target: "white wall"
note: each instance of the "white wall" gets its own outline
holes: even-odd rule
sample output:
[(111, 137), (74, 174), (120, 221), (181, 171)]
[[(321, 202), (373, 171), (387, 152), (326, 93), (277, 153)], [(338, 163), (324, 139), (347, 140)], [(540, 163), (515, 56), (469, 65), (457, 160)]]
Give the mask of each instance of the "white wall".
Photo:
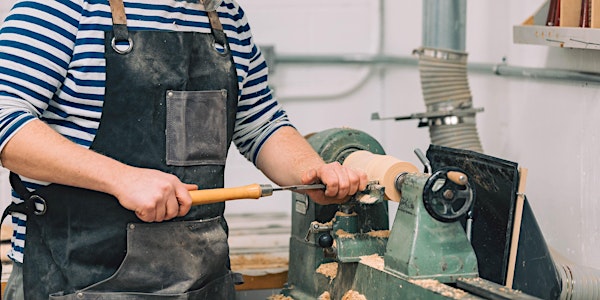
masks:
[[(478, 128), (485, 153), (516, 162), (529, 169), (526, 192), (549, 246), (579, 264), (600, 268), (599, 237), (600, 222), (596, 216), (600, 211), (600, 139), (598, 131), (600, 122), (600, 86), (588, 82), (548, 81), (489, 75), (478, 73), (469, 76), (474, 106), (486, 108), (477, 118)], [(277, 93), (299, 130), (305, 134), (334, 127), (347, 126), (365, 131), (379, 140), (390, 155), (420, 165), (412, 150), (417, 147), (426, 150), (429, 145), (428, 129), (417, 129), (416, 121), (396, 122), (370, 121), (370, 114), (375, 111), (390, 117), (425, 111), (416, 68), (408, 66), (320, 66), (276, 65), (272, 81)], [(279, 55), (340, 54), (375, 54), (381, 49), (385, 55), (408, 56), (421, 45), (421, 1), (385, 0), (385, 26), (381, 32), (378, 0), (287, 1), (277, 0), (239, 0), (249, 17), (257, 43), (274, 46)], [(600, 72), (600, 51), (565, 49), (512, 43), (512, 26), (520, 23), (536, 11), (544, 0), (512, 0), (502, 1), (480, 0), (468, 1), (467, 20), (467, 48), (470, 62), (500, 63), (504, 56), (509, 64), (517, 66), (559, 68)], [(226, 176), (226, 186), (234, 186), (257, 182), (268, 183), (267, 179), (232, 149)], [(267, 211), (290, 212), (290, 194), (282, 193), (256, 201), (236, 201), (228, 203), (228, 213)], [(6, 11), (9, 1), (0, 2), (0, 12)], [(381, 33), (384, 37), (383, 48), (379, 48)], [(326, 97), (337, 94), (346, 94), (341, 97)]]
[[(478, 73), (469, 75), (474, 106), (486, 108), (477, 118), (478, 128), (485, 153), (516, 162), (529, 169), (526, 192), (547, 241), (552, 248), (577, 263), (600, 268), (599, 241), (598, 235), (600, 223), (595, 215), (600, 212), (600, 169), (598, 128), (600, 124), (600, 87), (594, 83), (502, 77)], [(369, 120), (371, 111), (391, 116), (405, 115), (425, 110), (420, 88), (418, 71), (414, 68), (393, 66), (376, 68), (376, 73), (354, 93), (340, 98), (312, 97), (299, 101), (296, 95), (331, 95), (362, 79), (368, 67), (300, 67), (296, 65), (277, 65), (273, 82), (283, 103), (302, 132), (308, 133), (338, 126), (348, 126), (363, 130), (377, 138), (391, 155), (419, 164), (412, 151), (418, 147), (424, 150), (429, 146), (428, 130), (416, 128), (416, 121), (396, 122), (377, 122)], [(378, 28), (377, 1), (369, 0), (321, 1), (239, 0), (247, 12), (258, 44), (275, 45), (277, 54), (373, 54), (377, 52)], [(529, 17), (543, 4), (544, 0), (526, 0), (488, 1), (467, 1), (467, 50), (470, 62), (499, 64), (503, 58), (513, 66), (558, 68), (600, 72), (600, 51), (552, 48), (541, 46), (514, 44), (512, 40), (512, 28)], [(421, 1), (385, 0), (384, 55), (410, 56), (412, 50), (421, 46)], [(266, 201), (230, 203), (229, 211), (289, 209), (289, 198)], [(245, 166), (229, 166), (228, 182), (237, 184), (250, 181), (244, 174)], [(286, 26), (272, 26), (283, 20), (289, 20)], [(292, 18), (291, 13), (298, 13), (299, 17)]]

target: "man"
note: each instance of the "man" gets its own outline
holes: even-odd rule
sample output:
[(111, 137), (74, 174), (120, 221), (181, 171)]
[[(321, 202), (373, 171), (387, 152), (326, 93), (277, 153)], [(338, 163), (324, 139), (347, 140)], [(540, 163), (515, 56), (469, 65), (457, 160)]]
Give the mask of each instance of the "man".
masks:
[(190, 190), (222, 187), (227, 150), (231, 142), (277, 185), (323, 182), (327, 191), (307, 191), (318, 204), (339, 203), (366, 186), (366, 175), (343, 167), (336, 163), (325, 164), (293, 127), (285, 112), (272, 96), (267, 84), (267, 69), (260, 51), (253, 41), (245, 14), (234, 0), (197, 2), (172, 0), (32, 0), (18, 2), (8, 15), (0, 32), (0, 160), (11, 172), (14, 199), (9, 211), (16, 226), (9, 257), (15, 262), (5, 299), (98, 299), (234, 299), (234, 277), (228, 267), (227, 227), (223, 217), (224, 203), (191, 207)]

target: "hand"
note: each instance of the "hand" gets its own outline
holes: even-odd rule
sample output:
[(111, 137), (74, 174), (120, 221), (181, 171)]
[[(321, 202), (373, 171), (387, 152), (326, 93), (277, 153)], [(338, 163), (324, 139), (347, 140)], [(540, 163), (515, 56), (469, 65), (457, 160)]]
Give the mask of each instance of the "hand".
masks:
[(310, 184), (320, 182), (326, 185), (326, 191), (316, 190), (307, 190), (306, 194), (312, 198), (317, 203), (322, 205), (333, 204), (338, 204), (346, 202), (351, 196), (365, 189), (368, 181), (366, 173), (345, 167), (338, 162), (325, 164), (316, 169), (310, 169), (302, 175), (302, 184)]
[(156, 170), (131, 167), (123, 176), (118, 178), (122, 184), (120, 186), (118, 191), (114, 193), (122, 206), (135, 212), (138, 217), (143, 221), (148, 222), (159, 222), (177, 217), (186, 215), (190, 211), (192, 200), (188, 191), (198, 189), (196, 185), (182, 183), (176, 176)]

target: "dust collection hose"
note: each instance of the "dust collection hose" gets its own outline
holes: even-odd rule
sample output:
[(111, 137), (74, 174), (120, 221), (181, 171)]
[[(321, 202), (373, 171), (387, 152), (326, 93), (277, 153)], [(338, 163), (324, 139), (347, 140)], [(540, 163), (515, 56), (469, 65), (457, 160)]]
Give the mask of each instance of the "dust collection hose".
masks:
[[(419, 48), (413, 53), (419, 56), (419, 67), (422, 91), (428, 113), (443, 111), (459, 111), (463, 109), (472, 109), (472, 99), (467, 78), (467, 53), (458, 51), (429, 48)], [(429, 125), (431, 144), (474, 151), (482, 153), (483, 151), (476, 126), (475, 112), (468, 114), (463, 114), (429, 119)]]

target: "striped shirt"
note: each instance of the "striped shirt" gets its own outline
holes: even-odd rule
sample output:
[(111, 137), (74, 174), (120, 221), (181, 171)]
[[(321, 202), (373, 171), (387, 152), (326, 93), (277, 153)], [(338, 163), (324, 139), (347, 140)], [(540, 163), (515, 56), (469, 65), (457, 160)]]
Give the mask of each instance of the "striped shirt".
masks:
[[(44, 121), (63, 136), (84, 147), (91, 145), (99, 125), (105, 88), (104, 32), (112, 29), (111, 13), (108, 0), (23, 0), (17, 2), (0, 28), (0, 151), (13, 134), (29, 121), (38, 118)], [(241, 153), (249, 160), (254, 162), (263, 143), (278, 127), (291, 125), (285, 112), (274, 98), (267, 84), (267, 67), (259, 49), (254, 43), (246, 16), (235, 0), (225, 0), (217, 10), (220, 20), (227, 35), (237, 72), (239, 97), (233, 140)], [(129, 30), (191, 31), (210, 33), (208, 17), (201, 4), (174, 0), (124, 0)], [(11, 220), (16, 224), (9, 258), (22, 263), (25, 243), (26, 216), (14, 213)], [(32, 190), (49, 183), (23, 178), (27, 187)], [(13, 192), (13, 202), (20, 203), (21, 199)]]

